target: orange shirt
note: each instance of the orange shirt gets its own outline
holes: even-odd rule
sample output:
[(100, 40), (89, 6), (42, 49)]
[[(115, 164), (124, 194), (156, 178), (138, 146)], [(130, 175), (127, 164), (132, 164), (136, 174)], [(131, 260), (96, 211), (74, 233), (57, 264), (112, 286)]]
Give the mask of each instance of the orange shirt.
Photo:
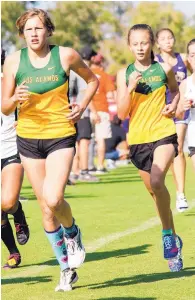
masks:
[(99, 81), (99, 87), (94, 97), (93, 98), (93, 103), (97, 111), (108, 112), (109, 112), (108, 108), (108, 104), (106, 95), (107, 93), (115, 90), (116, 89), (114, 84), (110, 76), (106, 73), (100, 68), (98, 67), (94, 67), (96, 68), (92, 68), (93, 73), (96, 75)]

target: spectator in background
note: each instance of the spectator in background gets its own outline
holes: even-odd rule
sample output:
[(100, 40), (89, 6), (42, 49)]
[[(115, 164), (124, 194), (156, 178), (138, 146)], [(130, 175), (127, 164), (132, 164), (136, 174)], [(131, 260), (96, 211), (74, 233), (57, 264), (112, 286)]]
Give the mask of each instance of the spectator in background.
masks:
[(112, 121), (114, 116), (117, 114), (117, 110), (116, 95), (117, 91), (116, 93), (116, 76), (113, 75), (109, 75), (115, 87), (115, 91), (113, 91), (114, 97), (115, 98), (108, 98), (108, 108), (110, 116), (110, 120)]
[(188, 140), (189, 156), (191, 157), (193, 165), (195, 171), (195, 39), (193, 39), (188, 43), (187, 47), (188, 61), (190, 64), (193, 72), (191, 76), (189, 76), (181, 83), (180, 88), (180, 101), (177, 108), (176, 115), (179, 118), (185, 119), (185, 114), (190, 108), (190, 122), (189, 122), (187, 134), (188, 134)]
[[(191, 69), (188, 63), (186, 54), (182, 53), (176, 53), (174, 50), (176, 40), (174, 34), (172, 30), (168, 28), (161, 28), (156, 34), (156, 38), (157, 46), (160, 52), (161, 53), (156, 55), (155, 60), (161, 63), (167, 63), (172, 66), (178, 86), (187, 76), (187, 66), (191, 71)], [(184, 119), (180, 120), (176, 118), (174, 118), (178, 140), (178, 156), (174, 160), (173, 164), (171, 168), (172, 170), (177, 191), (176, 194), (176, 207), (179, 212), (185, 211), (188, 207), (187, 200), (185, 194), (185, 186), (186, 164), (185, 156), (183, 150), (185, 137), (189, 121), (189, 110), (185, 112)], [(171, 94), (169, 89), (167, 86), (166, 95), (166, 103), (169, 104), (171, 103)]]
[(121, 120), (117, 117), (119, 116), (115, 115), (111, 123), (112, 137), (105, 140), (106, 148), (106, 152), (105, 157), (108, 169), (112, 169), (116, 167), (114, 163), (118, 160), (126, 160), (128, 157), (129, 151), (127, 142), (126, 138), (126, 134), (125, 130), (121, 127)]
[[(114, 101), (114, 96), (115, 86), (109, 75), (105, 73), (102, 67), (102, 64), (104, 60), (103, 56), (99, 53), (91, 58), (91, 69), (99, 80), (99, 87), (97, 91), (92, 100), (92, 102), (100, 118), (100, 122), (95, 122), (95, 137), (97, 144), (97, 169), (96, 174), (103, 174), (107, 171), (104, 166), (105, 152), (105, 139), (110, 138), (112, 135), (110, 119), (108, 107), (108, 101)], [(94, 115), (92, 112), (92, 120), (94, 120)]]
[[(94, 122), (99, 122), (99, 117), (93, 106), (93, 104), (89, 104), (89, 107), (86, 109), (81, 118), (77, 123), (77, 137), (76, 150), (76, 154), (74, 158), (71, 176), (70, 175), (70, 180), (74, 182), (76, 180), (90, 182), (96, 182), (100, 179), (88, 173), (88, 164), (89, 144), (91, 139), (92, 131), (92, 126), (90, 120), (90, 110), (94, 111), (93, 112), (94, 118)], [(69, 80), (69, 92), (70, 102), (80, 104), (84, 96), (87, 86), (86, 82), (77, 74), (71, 70)], [(91, 57), (97, 54), (89, 45), (81, 49), (80, 54), (87, 66), (89, 64)]]

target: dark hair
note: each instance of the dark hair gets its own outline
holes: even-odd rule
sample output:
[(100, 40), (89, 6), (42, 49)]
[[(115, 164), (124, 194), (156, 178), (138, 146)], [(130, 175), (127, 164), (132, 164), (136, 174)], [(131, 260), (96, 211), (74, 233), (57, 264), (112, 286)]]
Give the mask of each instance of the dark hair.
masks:
[(91, 47), (92, 46), (87, 45), (85, 46), (81, 49), (80, 50), (79, 52), (82, 58), (86, 60), (90, 61), (92, 57), (97, 55), (97, 52), (94, 51)]
[(49, 16), (47, 12), (41, 9), (34, 8), (25, 12), (18, 18), (16, 22), (16, 26), (19, 32), (20, 37), (24, 32), (25, 23), (26, 25), (27, 20), (37, 15), (47, 29), (51, 37), (55, 29), (55, 27)]
[(1, 66), (3, 66), (5, 59), (5, 50), (3, 49), (1, 49)]
[[(130, 42), (129, 44), (130, 38), (130, 36), (132, 31), (141, 30), (147, 30), (149, 32), (150, 38), (152, 44), (153, 46), (155, 41), (154, 34), (151, 27), (149, 25), (145, 24), (135, 24), (135, 25), (131, 27), (128, 33), (128, 37), (127, 41), (129, 46)], [(153, 49), (151, 52), (151, 58), (153, 61), (155, 56), (154, 55)]]
[(157, 40), (161, 32), (166, 31), (168, 31), (170, 34), (171, 32), (171, 34), (175, 41), (175, 36), (173, 32), (170, 28), (163, 28), (159, 30), (156, 32), (156, 38)]
[(189, 54), (189, 47), (193, 44), (195, 44), (195, 38), (191, 40), (187, 45), (187, 54)]

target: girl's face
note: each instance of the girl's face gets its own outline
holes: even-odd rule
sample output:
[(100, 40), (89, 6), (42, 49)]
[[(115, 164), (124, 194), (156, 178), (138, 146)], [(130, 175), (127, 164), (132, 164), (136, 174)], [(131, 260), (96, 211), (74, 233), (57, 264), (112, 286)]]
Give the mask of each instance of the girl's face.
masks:
[(130, 35), (129, 42), (130, 49), (134, 55), (136, 59), (137, 60), (141, 62), (147, 60), (151, 58), (152, 44), (149, 32), (147, 30), (143, 30), (141, 29), (139, 30), (132, 30)]
[(172, 33), (167, 30), (164, 30), (160, 32), (158, 36), (157, 43), (157, 47), (161, 50), (159, 51), (170, 52), (173, 50), (175, 42), (175, 40), (172, 34)]
[(24, 37), (26, 41), (28, 47), (29, 47), (33, 50), (40, 50), (45, 44), (49, 35), (47, 28), (45, 26), (39, 18), (38, 16), (31, 17), (33, 18), (28, 19), (24, 27)]
[(195, 71), (195, 43), (193, 44), (191, 44), (188, 49), (188, 60), (193, 70), (194, 73)]

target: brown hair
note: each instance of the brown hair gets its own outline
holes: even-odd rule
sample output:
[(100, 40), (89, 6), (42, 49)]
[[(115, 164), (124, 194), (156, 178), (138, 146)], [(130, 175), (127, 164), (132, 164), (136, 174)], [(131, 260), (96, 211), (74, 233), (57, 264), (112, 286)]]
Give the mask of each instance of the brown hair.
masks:
[(193, 44), (195, 44), (195, 39), (192, 39), (187, 45), (187, 52), (189, 55), (189, 47)]
[[(128, 37), (127, 41), (129, 46), (130, 42), (130, 36), (132, 31), (141, 30), (147, 30), (149, 32), (150, 38), (152, 45), (154, 45), (155, 39), (154, 40), (154, 35), (152, 29), (149, 25), (145, 24), (135, 24), (135, 25), (131, 27), (128, 33)], [(151, 54), (151, 59), (154, 60), (154, 53), (152, 49)]]
[(24, 31), (25, 23), (26, 25), (27, 20), (37, 15), (47, 29), (51, 37), (55, 29), (55, 27), (49, 16), (45, 10), (33, 8), (25, 12), (18, 18), (16, 22), (16, 26), (19, 32), (19, 35), (23, 35)]
[(170, 28), (163, 28), (159, 30), (156, 32), (156, 38), (157, 40), (161, 32), (166, 31), (168, 31), (170, 34), (171, 32), (171, 34), (175, 41), (175, 36), (173, 32)]

